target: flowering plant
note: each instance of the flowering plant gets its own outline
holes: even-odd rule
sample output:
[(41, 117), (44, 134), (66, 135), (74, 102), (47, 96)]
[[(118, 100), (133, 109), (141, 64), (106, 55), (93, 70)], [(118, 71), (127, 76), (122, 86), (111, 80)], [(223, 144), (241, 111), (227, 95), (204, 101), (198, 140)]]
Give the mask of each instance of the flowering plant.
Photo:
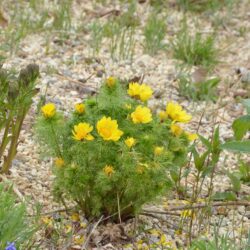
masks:
[(18, 77), (10, 70), (4, 69), (0, 67), (0, 173), (8, 174), (11, 167), (12, 162), (17, 152), (17, 148), (19, 143), (19, 137), (24, 120), (29, 110), (32, 103), (32, 99), (35, 94), (40, 90), (36, 88), (36, 81), (39, 76), (39, 69), (38, 65), (34, 64), (30, 64), (25, 68), (21, 69)]
[(177, 122), (188, 122), (192, 118), (176, 103), (168, 103), (166, 110), (156, 114), (147, 106), (147, 100), (151, 97), (153, 92), (151, 88), (145, 84), (131, 83), (126, 91), (117, 78), (111, 78), (106, 80), (95, 98), (88, 99), (83, 103), (76, 105), (71, 117), (66, 119), (56, 108), (54, 104), (46, 104), (41, 110), (41, 114), (37, 123), (37, 130), (40, 141), (49, 149), (48, 153), (54, 157), (53, 171), (55, 175), (54, 184), (54, 194), (60, 200), (70, 199), (74, 201), (87, 217), (102, 215), (108, 216), (116, 214), (113, 218), (125, 219), (134, 215), (145, 203), (153, 200), (166, 192), (173, 184), (170, 175), (171, 169), (177, 168), (185, 162), (190, 139), (196, 139), (179, 127), (177, 134), (173, 128)]

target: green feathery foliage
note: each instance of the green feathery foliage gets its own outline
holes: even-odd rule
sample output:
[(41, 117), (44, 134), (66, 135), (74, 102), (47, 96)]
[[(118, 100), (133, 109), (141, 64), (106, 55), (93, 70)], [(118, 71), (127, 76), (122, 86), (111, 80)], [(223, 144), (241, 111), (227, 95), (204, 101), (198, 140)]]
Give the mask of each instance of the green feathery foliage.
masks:
[[(26, 207), (24, 203), (17, 203), (16, 198), (13, 192), (12, 187), (6, 184), (0, 183), (0, 249), (5, 249), (8, 242), (14, 242), (17, 249), (28, 249), (29, 244), (28, 243), (32, 236), (36, 232), (36, 227), (32, 226), (31, 221), (32, 220), (28, 220), (27, 214)], [(23, 248), (20, 247), (21, 244)]]
[[(57, 199), (62, 201), (66, 199), (75, 202), (88, 218), (102, 215), (106, 216), (115, 215), (112, 219), (116, 220), (119, 218), (123, 220), (135, 215), (145, 203), (152, 201), (169, 190), (173, 184), (170, 175), (170, 171), (177, 168), (185, 162), (189, 143), (188, 136), (184, 133), (178, 136), (172, 133), (170, 127), (172, 122), (170, 118), (162, 120), (153, 113), (151, 119), (145, 120), (146, 114), (142, 112), (138, 115), (139, 119), (144, 119), (145, 123), (136, 123), (132, 115), (139, 105), (151, 113), (145, 102), (138, 100), (139, 96), (135, 95), (136, 99), (128, 96), (123, 86), (119, 83), (118, 79), (111, 78), (101, 88), (96, 98), (89, 99), (79, 106), (83, 109), (76, 109), (69, 118), (65, 118), (57, 111), (53, 109), (53, 104), (47, 104), (42, 109), (42, 113), (37, 122), (36, 129), (39, 140), (44, 146), (50, 156), (55, 157), (53, 171), (55, 176), (54, 183), (54, 194)], [(76, 139), (79, 134), (76, 127), (80, 123), (88, 123), (92, 128), (88, 133), (82, 132), (82, 139)], [(98, 125), (104, 116), (111, 118), (115, 124), (117, 120), (118, 128), (106, 123), (100, 130)], [(108, 135), (117, 135), (116, 139), (107, 140)], [(127, 139), (131, 137), (136, 141), (129, 145)], [(148, 97), (153, 94), (150, 88)], [(119, 130), (123, 131), (118, 137)], [(51, 114), (48, 110), (54, 110)], [(142, 87), (147, 85), (137, 85)]]

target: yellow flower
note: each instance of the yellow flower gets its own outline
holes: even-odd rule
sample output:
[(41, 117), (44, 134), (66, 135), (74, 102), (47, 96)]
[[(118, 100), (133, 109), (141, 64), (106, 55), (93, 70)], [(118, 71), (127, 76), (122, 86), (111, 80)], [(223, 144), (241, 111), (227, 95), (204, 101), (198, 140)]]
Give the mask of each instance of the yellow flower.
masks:
[(140, 100), (144, 102), (148, 100), (152, 96), (153, 92), (150, 86), (146, 85), (147, 84), (142, 84), (140, 87)]
[(146, 163), (139, 163), (136, 168), (136, 172), (139, 174), (143, 174), (145, 171), (145, 170), (149, 169), (149, 165)]
[(132, 105), (130, 104), (126, 104), (124, 105), (125, 109), (130, 110), (132, 107)]
[(163, 233), (159, 230), (155, 229), (152, 229), (148, 232), (152, 235), (157, 236), (157, 237), (161, 235)]
[(136, 107), (136, 109), (131, 115), (132, 120), (135, 124), (140, 123), (148, 123), (152, 121), (152, 115), (150, 109), (146, 107), (143, 107), (140, 105)]
[(166, 107), (166, 112), (169, 118), (170, 117), (173, 121), (180, 122), (189, 122), (191, 120), (192, 116), (188, 114), (184, 111), (180, 105), (173, 102), (169, 102)]
[(46, 217), (42, 217), (41, 221), (42, 219), (42, 223), (46, 224), (45, 225), (49, 227), (53, 227), (53, 219), (51, 217), (45, 216)]
[(115, 77), (110, 76), (110, 78), (109, 76), (106, 80), (106, 85), (111, 88), (111, 87), (115, 86), (116, 82), (117, 81)]
[(175, 231), (175, 235), (182, 235), (182, 229), (178, 229), (176, 230)]
[(185, 210), (181, 212), (181, 217), (183, 218), (192, 217), (194, 220), (195, 216), (195, 213), (191, 210)]
[(94, 139), (94, 137), (89, 133), (93, 130), (93, 126), (89, 126), (91, 125), (87, 123), (79, 123), (79, 124), (74, 126), (74, 130), (72, 130), (73, 136), (74, 139), (80, 141), (85, 140), (83, 139), (88, 140), (89, 140), (89, 141)]
[(155, 146), (154, 153), (157, 157), (158, 156), (162, 154), (164, 150), (164, 147), (161, 147), (157, 146), (156, 148)]
[(197, 139), (198, 139), (198, 135), (194, 133), (191, 133), (187, 132), (185, 133), (189, 141), (193, 141)]
[(148, 100), (152, 95), (153, 91), (152, 91), (151, 87), (145, 84), (133, 83), (133, 82), (129, 84), (128, 94), (132, 97), (139, 99), (144, 102)]
[(179, 126), (173, 123), (172, 123), (170, 127), (171, 131), (175, 136), (179, 136), (183, 133), (183, 129)]
[(42, 112), (44, 117), (47, 118), (51, 118), (55, 115), (56, 111), (56, 109), (55, 104), (51, 103), (47, 103), (49, 104), (44, 105), (41, 109)]
[(86, 223), (82, 222), (80, 223), (80, 227), (86, 229), (88, 225)]
[(167, 240), (167, 239), (166, 235), (162, 234), (160, 237), (160, 239), (158, 243), (158, 245), (172, 247), (172, 242), (168, 241)]
[(74, 243), (77, 245), (82, 245), (84, 241), (84, 237), (79, 235), (75, 235), (74, 238)]
[(160, 111), (159, 114), (160, 120), (162, 121), (166, 120), (168, 116), (166, 112), (164, 111)]
[(68, 224), (65, 226), (65, 233), (67, 234), (71, 232), (72, 232), (72, 226)]
[(134, 146), (136, 142), (136, 141), (133, 137), (129, 137), (125, 140), (125, 144), (130, 148)]
[(143, 174), (145, 171), (145, 170), (144, 166), (140, 165), (139, 164), (136, 168), (136, 172), (139, 174)]
[(56, 166), (56, 167), (61, 168), (63, 166), (64, 166), (65, 163), (63, 159), (61, 158), (56, 158), (54, 161), (54, 162)]
[(113, 120), (109, 117), (105, 117), (105, 115), (102, 119), (97, 122), (97, 130), (100, 136), (105, 140), (107, 140), (118, 141), (123, 134), (123, 132), (122, 131), (118, 129), (118, 125), (116, 120)]
[(130, 83), (129, 84), (129, 88), (127, 92), (130, 96), (138, 99), (140, 98), (140, 84), (136, 82), (132, 82)]
[(115, 170), (114, 169), (111, 165), (106, 165), (103, 169), (104, 173), (108, 176), (110, 177), (113, 173), (114, 175)]
[(81, 114), (85, 112), (85, 105), (82, 103), (79, 103), (75, 104), (75, 111), (79, 114)]
[(71, 220), (74, 222), (80, 221), (80, 217), (78, 213), (73, 213), (71, 216)]

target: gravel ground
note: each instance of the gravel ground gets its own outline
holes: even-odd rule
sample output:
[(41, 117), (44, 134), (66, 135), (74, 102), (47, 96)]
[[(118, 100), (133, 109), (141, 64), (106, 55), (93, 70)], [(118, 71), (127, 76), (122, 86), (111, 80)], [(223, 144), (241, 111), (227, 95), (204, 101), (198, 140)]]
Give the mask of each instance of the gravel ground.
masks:
[[(193, 132), (197, 131), (201, 114), (204, 113), (199, 129), (199, 133), (205, 136), (210, 136), (216, 124), (220, 124), (221, 137), (224, 141), (232, 136), (231, 124), (234, 119), (244, 113), (244, 109), (238, 100), (242, 95), (250, 97), (250, 93), (235, 73), (235, 68), (240, 67), (250, 68), (250, 32), (246, 32), (243, 37), (239, 35), (240, 26), (250, 30), (250, 2), (242, 0), (233, 10), (228, 20), (226, 10), (219, 13), (225, 20), (219, 27), (216, 44), (220, 51), (220, 62), (212, 73), (222, 79), (219, 87), (220, 97), (216, 104), (203, 102), (193, 103), (181, 97), (176, 89), (177, 61), (173, 59), (170, 49), (153, 57), (143, 54), (142, 46), (137, 46), (133, 62), (127, 60), (116, 62), (110, 59), (107, 46), (104, 42), (98, 58), (89, 64), (90, 50), (88, 46), (89, 34), (81, 33), (73, 33), (62, 44), (58, 44), (58, 38), (55, 34), (48, 46), (45, 34), (33, 34), (26, 37), (21, 43), (20, 50), (14, 55), (9, 55), (3, 67), (15, 67), (20, 68), (32, 62), (39, 64), (41, 71), (41, 77), (39, 81), (40, 93), (43, 93), (48, 85), (47, 100), (55, 103), (59, 109), (65, 112), (72, 110), (75, 103), (94, 93), (105, 77), (112, 75), (118, 77), (131, 79), (136, 76), (144, 75), (144, 82), (152, 86), (155, 91), (155, 98), (150, 101), (150, 106), (156, 110), (162, 107), (170, 100), (176, 100), (187, 109), (194, 117), (191, 123), (187, 125), (188, 129)], [(31, 198), (30, 203), (40, 202), (42, 206), (42, 212), (54, 211), (61, 206), (53, 201), (51, 194), (51, 186), (53, 179), (51, 168), (51, 159), (41, 157), (39, 145), (35, 140), (33, 132), (33, 126), (36, 116), (39, 97), (36, 97), (31, 110), (26, 119), (20, 138), (21, 142), (11, 170), (11, 174), (8, 178), (12, 180), (23, 195)], [(127, 234), (123, 235), (121, 229), (115, 225), (101, 226), (94, 233), (93, 241), (101, 241), (102, 249), (119, 249), (118, 244), (125, 243), (123, 249), (146, 249), (145, 236), (153, 244), (157, 244), (156, 249), (178, 248), (187, 241), (185, 231), (181, 234), (177, 231), (180, 221), (180, 216), (172, 215), (164, 215), (159, 219), (142, 216), (140, 219), (145, 227), (137, 236), (133, 247), (128, 243), (130, 238)], [(229, 231), (230, 236), (237, 238), (247, 237), (247, 233), (250, 228), (250, 209), (243, 206), (224, 208), (217, 207), (213, 211), (213, 215), (210, 222), (211, 226), (217, 225), (221, 220), (220, 233), (225, 233)], [(166, 19), (168, 30), (165, 41), (168, 45), (179, 27), (183, 13), (175, 8), (167, 13)], [(85, 17), (91, 18), (91, 13), (102, 12), (101, 8), (93, 7), (90, 1), (76, 1), (73, 6), (76, 17), (80, 16), (79, 12), (84, 12)], [(232, 170), (237, 169), (237, 156), (229, 153), (223, 153), (217, 170), (224, 168)], [(202, 32), (212, 32), (211, 23), (204, 14), (191, 20), (192, 14), (187, 14), (190, 19), (190, 25), (197, 23), (203, 28)], [(227, 177), (219, 171), (216, 175), (214, 184), (217, 191), (226, 191), (231, 187)], [(179, 205), (183, 203), (172, 196), (170, 200), (168, 196), (155, 205), (151, 204), (149, 208), (163, 211), (172, 204)], [(138, 14), (143, 24), (151, 10), (147, 3), (139, 5)], [(130, 231), (136, 222), (132, 221), (122, 225), (126, 232)], [(244, 185), (239, 195), (249, 194), (249, 187)], [(169, 245), (161, 246), (159, 242), (163, 234)], [(135, 39), (141, 43), (143, 38), (142, 33), (137, 32)], [(41, 249), (54, 249), (45, 242)], [(146, 233), (151, 227), (160, 231)], [(70, 249), (81, 249), (76, 245)], [(111, 5), (104, 10), (114, 9)], [(212, 231), (203, 233), (211, 235)], [(194, 181), (190, 179), (190, 184)]]

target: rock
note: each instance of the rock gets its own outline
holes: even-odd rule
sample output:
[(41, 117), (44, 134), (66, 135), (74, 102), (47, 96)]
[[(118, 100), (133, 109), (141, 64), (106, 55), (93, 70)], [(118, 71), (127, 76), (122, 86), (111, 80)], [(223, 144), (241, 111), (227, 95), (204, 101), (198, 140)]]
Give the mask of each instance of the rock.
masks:
[(104, 70), (99, 70), (96, 72), (96, 76), (100, 78), (103, 76), (104, 72)]
[(241, 80), (244, 84), (245, 83), (250, 84), (250, 71), (246, 72), (246, 73), (242, 75)]
[(157, 99), (161, 98), (164, 93), (164, 90), (162, 89), (156, 89), (158, 90), (154, 91), (154, 97)]
[(250, 70), (246, 68), (242, 67), (237, 67), (239, 68), (236, 68), (235, 72), (236, 70), (236, 72), (240, 77), (242, 82), (245, 83), (250, 84)]

